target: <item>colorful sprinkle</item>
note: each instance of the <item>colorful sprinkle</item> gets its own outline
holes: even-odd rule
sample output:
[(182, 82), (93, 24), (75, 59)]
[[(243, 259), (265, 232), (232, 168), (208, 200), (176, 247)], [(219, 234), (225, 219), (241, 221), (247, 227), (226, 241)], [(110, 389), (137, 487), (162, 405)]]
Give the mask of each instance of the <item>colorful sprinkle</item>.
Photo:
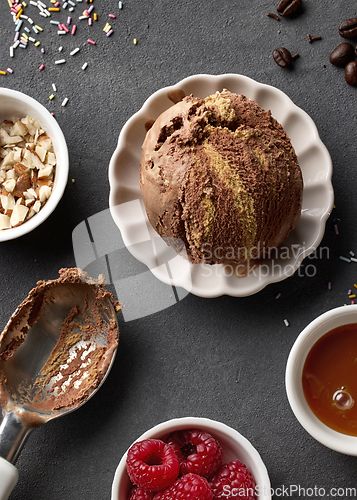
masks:
[(113, 29), (110, 29), (106, 34), (107, 38), (108, 37), (113, 33)]
[(39, 68), (39, 70), (43, 70), (45, 68), (44, 64), (41, 64)]
[(97, 44), (96, 43), (96, 42), (90, 39), (87, 39), (87, 42), (93, 45)]
[(73, 25), (71, 32), (72, 35), (74, 35), (76, 31), (77, 26), (75, 25)]
[(2, 75), (6, 75), (6, 71), (0, 70), (0, 74)]
[(338, 227), (336, 223), (334, 226), (336, 236), (337, 234), (338, 236), (339, 232)]
[(51, 94), (49, 97), (50, 100), (53, 100), (55, 96), (54, 94)]
[(328, 282), (328, 290), (331, 290), (332, 286), (331, 282)]
[(338, 257), (341, 258), (339, 259), (349, 263), (351, 262), (351, 260), (343, 256)]
[(113, 14), (109, 14), (109, 17), (111, 18), (115, 18), (117, 17)]

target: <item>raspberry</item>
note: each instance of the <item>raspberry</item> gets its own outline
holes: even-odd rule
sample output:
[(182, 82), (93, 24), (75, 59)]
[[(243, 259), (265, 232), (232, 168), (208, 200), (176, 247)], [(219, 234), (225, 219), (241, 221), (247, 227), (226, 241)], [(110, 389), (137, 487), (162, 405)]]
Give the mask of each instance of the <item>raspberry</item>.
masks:
[(234, 460), (227, 464), (223, 465), (216, 475), (211, 480), (209, 484), (214, 495), (214, 500), (228, 498), (231, 500), (235, 500), (239, 499), (244, 500), (256, 500), (255, 489), (255, 481), (251, 473), (244, 464), (238, 460)]
[(218, 470), (222, 463), (222, 459), (223, 453), (220, 444), (208, 432), (197, 430), (186, 430), (182, 431), (175, 431), (168, 437), (167, 441), (174, 449), (178, 457), (180, 465), (180, 476), (191, 472), (209, 479)]
[(177, 479), (175, 483), (170, 488), (158, 493), (154, 496), (153, 500), (213, 500), (213, 494), (209, 485), (208, 481), (204, 478), (195, 474), (189, 473)]
[(149, 491), (156, 492), (167, 488), (175, 482), (179, 472), (179, 465), (177, 457), (172, 447), (160, 440), (156, 439), (149, 439), (134, 443), (128, 451), (126, 464), (129, 477), (134, 484)]
[(153, 499), (154, 493), (153, 492), (149, 492), (143, 488), (137, 487), (133, 487), (128, 496), (128, 500), (151, 500)]

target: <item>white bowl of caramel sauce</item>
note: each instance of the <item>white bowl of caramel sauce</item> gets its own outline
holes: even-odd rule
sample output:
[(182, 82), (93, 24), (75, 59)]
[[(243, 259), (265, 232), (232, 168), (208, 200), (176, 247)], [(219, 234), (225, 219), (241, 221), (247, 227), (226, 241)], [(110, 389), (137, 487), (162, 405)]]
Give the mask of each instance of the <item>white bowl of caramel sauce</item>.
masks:
[(295, 416), (308, 433), (318, 441), (327, 447), (344, 454), (357, 456), (357, 305), (349, 305), (333, 309), (323, 314), (311, 322), (300, 334), (296, 340), (290, 352), (287, 363), (285, 380), (288, 399)]

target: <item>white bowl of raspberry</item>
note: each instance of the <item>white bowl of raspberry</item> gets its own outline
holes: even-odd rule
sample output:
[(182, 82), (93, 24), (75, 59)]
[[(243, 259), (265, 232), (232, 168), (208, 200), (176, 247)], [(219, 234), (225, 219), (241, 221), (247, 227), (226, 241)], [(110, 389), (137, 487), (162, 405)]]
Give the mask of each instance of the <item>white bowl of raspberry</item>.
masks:
[(205, 418), (186, 417), (173, 419), (159, 424), (141, 435), (130, 447), (122, 457), (116, 470), (112, 486), (111, 500), (213, 500), (220, 498), (238, 499), (244, 496), (245, 500), (271, 500), (271, 487), (267, 470), (258, 452), (247, 439), (235, 430), (222, 423)]

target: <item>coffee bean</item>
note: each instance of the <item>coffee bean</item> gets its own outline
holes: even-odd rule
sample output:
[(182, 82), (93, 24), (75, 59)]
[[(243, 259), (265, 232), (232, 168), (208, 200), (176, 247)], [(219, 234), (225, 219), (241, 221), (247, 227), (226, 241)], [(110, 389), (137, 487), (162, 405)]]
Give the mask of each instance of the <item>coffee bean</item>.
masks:
[(339, 34), (343, 37), (347, 39), (357, 37), (357, 18), (352, 18), (344, 21), (340, 24), (339, 29)]
[(277, 10), (280, 15), (284, 17), (289, 16), (296, 12), (301, 6), (302, 2), (302, 0), (281, 0), (277, 6)]
[(343, 42), (336, 47), (330, 54), (330, 60), (331, 64), (339, 67), (343, 67), (350, 61), (354, 58), (354, 50), (351, 44), (347, 42)]
[(291, 65), (293, 59), (292, 58), (291, 54), (286, 48), (282, 47), (278, 48), (273, 51), (273, 57), (275, 62), (281, 67), (285, 68)]
[(355, 61), (351, 61), (346, 65), (345, 70), (345, 79), (348, 85), (357, 85), (357, 61), (353, 60)]

